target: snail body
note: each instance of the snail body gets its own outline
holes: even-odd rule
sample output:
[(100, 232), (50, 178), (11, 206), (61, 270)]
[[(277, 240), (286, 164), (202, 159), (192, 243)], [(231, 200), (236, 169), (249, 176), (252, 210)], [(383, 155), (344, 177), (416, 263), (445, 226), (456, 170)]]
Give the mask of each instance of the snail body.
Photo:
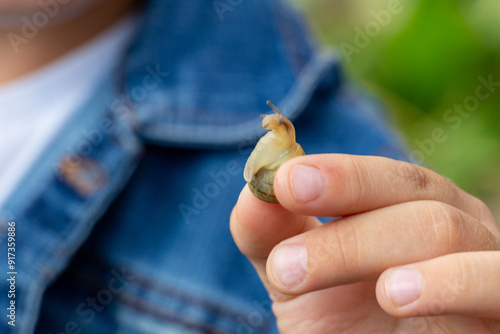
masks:
[(275, 112), (275, 114), (269, 115), (260, 115), (263, 117), (262, 126), (271, 131), (265, 134), (259, 141), (250, 156), (246, 164), (244, 171), (244, 178), (253, 194), (260, 199), (272, 203), (278, 203), (273, 186), (274, 178), (279, 167), (285, 162), (295, 157), (305, 155), (304, 151), (300, 145), (296, 142), (294, 125), (269, 101), (266, 102)]

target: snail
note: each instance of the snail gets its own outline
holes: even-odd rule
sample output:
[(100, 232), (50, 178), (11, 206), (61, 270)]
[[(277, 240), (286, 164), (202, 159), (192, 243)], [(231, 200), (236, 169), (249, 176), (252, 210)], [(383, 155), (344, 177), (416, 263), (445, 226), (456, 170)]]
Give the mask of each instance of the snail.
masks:
[(266, 102), (275, 112), (275, 114), (269, 115), (260, 115), (263, 117), (262, 126), (266, 129), (273, 131), (267, 132), (258, 142), (255, 148), (252, 152), (245, 166), (244, 173), (244, 179), (248, 184), (251, 191), (256, 197), (264, 201), (272, 203), (278, 203), (273, 186), (274, 178), (279, 167), (285, 162), (295, 157), (305, 155), (304, 151), (300, 145), (296, 142), (294, 125), (269, 101)]

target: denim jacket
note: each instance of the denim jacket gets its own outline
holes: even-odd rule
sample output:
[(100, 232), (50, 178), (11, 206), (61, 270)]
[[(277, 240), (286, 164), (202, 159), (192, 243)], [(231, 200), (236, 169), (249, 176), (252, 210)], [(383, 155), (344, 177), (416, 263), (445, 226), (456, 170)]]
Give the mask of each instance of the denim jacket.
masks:
[[(243, 167), (255, 143), (264, 132), (259, 115), (270, 112), (265, 101), (272, 100), (296, 126), (297, 140), (307, 153), (343, 153), (403, 157), (396, 138), (384, 121), (380, 106), (372, 99), (357, 92), (345, 81), (337, 58), (317, 50), (294, 11), (279, 0), (172, 1), (150, 0), (143, 10), (141, 26), (119, 65), (113, 68), (85, 105), (66, 125), (0, 211), (1, 248), (4, 260), (4, 279), (0, 280), (0, 304), (4, 313), (0, 333), (276, 333), (277, 329), (267, 294), (250, 263), (238, 250), (231, 237), (228, 225), (229, 215), (244, 184)], [(16, 248), (13, 267), (7, 268), (7, 248)]]

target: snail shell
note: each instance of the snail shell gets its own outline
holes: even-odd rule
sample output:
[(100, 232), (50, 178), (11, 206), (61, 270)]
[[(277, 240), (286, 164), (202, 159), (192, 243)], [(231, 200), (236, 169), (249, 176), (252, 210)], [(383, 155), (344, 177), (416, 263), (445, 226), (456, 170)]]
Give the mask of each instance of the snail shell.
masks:
[(244, 178), (247, 182), (252, 193), (258, 198), (267, 202), (274, 203), (278, 203), (273, 186), (274, 178), (279, 167), (285, 162), (295, 157), (305, 155), (301, 146), (296, 142), (294, 125), (285, 117), (281, 113), (269, 100), (267, 103), (275, 112), (275, 114), (269, 115), (260, 115), (263, 117), (262, 126), (271, 131), (265, 134), (259, 141), (250, 156), (246, 164), (244, 171)]

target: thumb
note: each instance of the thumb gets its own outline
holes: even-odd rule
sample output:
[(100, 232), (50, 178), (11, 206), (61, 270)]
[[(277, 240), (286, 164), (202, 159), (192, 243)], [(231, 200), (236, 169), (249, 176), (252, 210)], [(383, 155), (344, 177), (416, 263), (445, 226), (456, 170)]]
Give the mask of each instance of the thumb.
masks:
[(255, 197), (250, 191), (246, 185), (241, 193), (237, 203), (231, 214), (230, 223), (230, 227), (233, 238), (240, 251), (251, 261), (272, 298), (278, 297), (276, 292), (268, 282), (266, 274), (266, 262), (269, 255), (273, 248), (282, 241), (311, 229), (322, 224), (314, 217), (299, 215), (289, 211), (284, 208), (279, 204), (273, 204), (265, 202)]

